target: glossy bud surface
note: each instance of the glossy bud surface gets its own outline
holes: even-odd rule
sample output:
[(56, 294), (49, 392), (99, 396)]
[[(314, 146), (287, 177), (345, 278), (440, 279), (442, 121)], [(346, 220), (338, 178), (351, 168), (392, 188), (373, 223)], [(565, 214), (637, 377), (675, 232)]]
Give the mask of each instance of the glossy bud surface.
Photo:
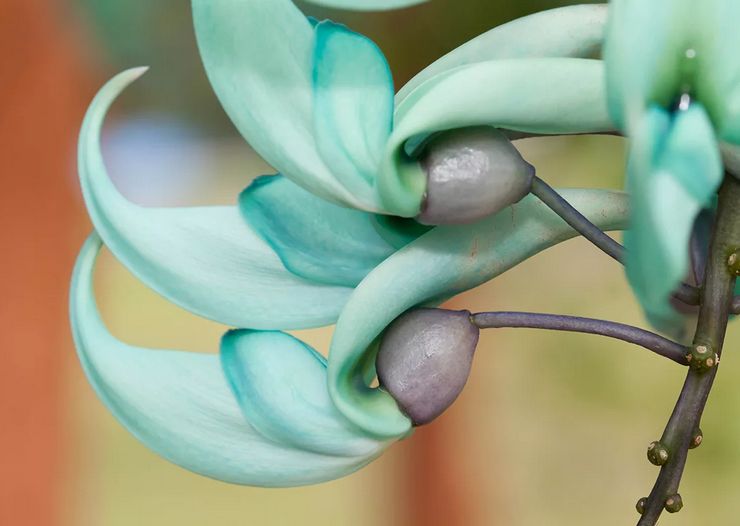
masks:
[(438, 416), (453, 403), (462, 390), (468, 378), (479, 336), (479, 329), (470, 322), (470, 312), (423, 308), (409, 311), (394, 321), (385, 332), (382, 338), (376, 364), (380, 385), (392, 395), (403, 412), (417, 425), (426, 424)]
[(470, 223), (492, 214), (520, 200), (529, 193), (535, 169), (524, 160), (508, 138), (499, 130), (489, 127), (477, 127), (445, 132), (430, 141), (420, 162), (427, 176), (427, 188), (418, 221), (424, 224), (434, 225)]

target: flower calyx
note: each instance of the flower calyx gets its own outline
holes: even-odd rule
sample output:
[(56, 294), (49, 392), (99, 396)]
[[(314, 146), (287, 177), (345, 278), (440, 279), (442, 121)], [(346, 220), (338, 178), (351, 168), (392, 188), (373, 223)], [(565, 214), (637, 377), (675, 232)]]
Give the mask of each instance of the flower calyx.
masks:
[(421, 308), (406, 312), (394, 321), (386, 330), (382, 337), (376, 363), (380, 386), (393, 396), (402, 412), (408, 416), (416, 426), (423, 425), (432, 421), (451, 405), (461, 392), (468, 378), (479, 336), (479, 328), (470, 321), (470, 312), (438, 309)]
[(506, 207), (519, 201), (529, 193), (535, 171), (534, 167), (525, 161), (504, 133), (492, 127), (473, 127), (444, 132), (432, 138), (425, 147), (419, 162), (427, 178), (426, 190), (417, 220), (427, 225), (463, 224), (470, 223), (495, 213)]

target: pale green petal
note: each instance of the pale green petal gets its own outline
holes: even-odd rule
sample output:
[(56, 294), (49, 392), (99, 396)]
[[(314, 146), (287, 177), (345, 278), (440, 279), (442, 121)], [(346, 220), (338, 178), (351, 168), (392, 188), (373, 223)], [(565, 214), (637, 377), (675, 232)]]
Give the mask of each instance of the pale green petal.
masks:
[(623, 128), (637, 125), (647, 106), (653, 102), (665, 108), (673, 104), (680, 94), (683, 79), (691, 81), (692, 73), (696, 61), (687, 57), (688, 49), (695, 49), (691, 31), (697, 3), (689, 0), (614, 0), (610, 4), (610, 10), (604, 54), (606, 65), (609, 108), (613, 119)]
[(377, 214), (373, 216), (373, 226), (381, 237), (388, 243), (397, 249), (402, 248), (433, 228), (432, 226), (422, 224), (411, 218), (404, 218), (397, 216)]
[(412, 78), (398, 93), (396, 100), (399, 104), (415, 89), (430, 78), (459, 66), (491, 60), (518, 58), (553, 57), (593, 58), (599, 55), (603, 41), (608, 8), (606, 4), (569, 6), (547, 10), (514, 20), (493, 29), (467, 42), (436, 61)]
[(378, 180), (378, 190), (383, 206), (396, 215), (415, 218), (418, 212), (427, 181), (415, 160), (409, 159), (404, 150), (405, 142), (415, 137), (437, 131), (469, 126), (486, 125), (527, 132), (551, 134), (564, 133), (581, 133), (614, 129), (614, 125), (608, 115), (604, 95), (604, 69), (601, 61), (569, 58), (529, 59), (487, 61), (458, 68), (430, 79), (420, 87), (397, 108), (396, 125), (388, 144)]
[(740, 48), (740, 32), (737, 27), (740, 22), (740, 2), (733, 0), (702, 0), (700, 10), (696, 5), (689, 15), (696, 26), (699, 22), (696, 17), (701, 17), (704, 45), (706, 49), (702, 56), (697, 82), (697, 94), (700, 101), (704, 104), (711, 115), (719, 136), (723, 139), (740, 146), (740, 63), (737, 52)]
[(278, 255), (287, 269), (299, 276), (316, 282), (353, 287), (358, 283), (377, 265), (397, 250), (381, 236), (375, 227), (375, 215), (370, 213), (342, 207), (325, 201), (296, 185), (282, 176), (265, 176), (254, 181), (240, 196), (240, 210), (252, 229), (260, 235)]
[(119, 421), (145, 445), (172, 462), (199, 474), (232, 483), (276, 487), (292, 486), (317, 483), (347, 475), (369, 462), (373, 458), (330, 456), (304, 451), (265, 438), (248, 424), (225, 378), (217, 355), (146, 349), (128, 345), (114, 338), (105, 327), (97, 310), (92, 287), (92, 275), (101, 240), (93, 235), (82, 249), (75, 269), (71, 293), (71, 322), (79, 357), (89, 380), (100, 398)]
[(417, 5), (425, 2), (428, 0), (305, 0), (310, 3), (327, 7), (350, 10), (369, 11), (377, 11), (404, 8)]
[(684, 91), (705, 106), (720, 137), (735, 144), (740, 144), (740, 68), (736, 51), (740, 46), (740, 33), (736, 30), (740, 17), (740, 2), (733, 0), (704, 0), (697, 2), (690, 0), (612, 0), (605, 55), (607, 63), (609, 105), (614, 119), (623, 126), (638, 126), (641, 115), (650, 104), (657, 104), (667, 110)]
[[(502, 273), (531, 256), (577, 234), (564, 221), (533, 196), (529, 196), (517, 204), (473, 225), (437, 227), (399, 251), (376, 268), (356, 289), (339, 318), (329, 354), (329, 383), (330, 393), (336, 405), (351, 421), (373, 435), (380, 437), (395, 437), (409, 429), (411, 423), (398, 409), (394, 400), (384, 391), (367, 387), (367, 368), (372, 366), (372, 346), (377, 337), (399, 314), (416, 305), (437, 301), (476, 286)], [(629, 211), (627, 196), (618, 192), (599, 190), (563, 190), (563, 196), (603, 230), (626, 228)]]
[(141, 207), (125, 199), (116, 189), (108, 177), (100, 150), (100, 132), (105, 114), (112, 101), (125, 87), (143, 73), (142, 68), (123, 72), (108, 82), (92, 102), (82, 128), (79, 146), (79, 174), (83, 193), (90, 217), (100, 235), (118, 259), (142, 281), (173, 302), (195, 313), (228, 325), (267, 329), (313, 327), (333, 323), (350, 293), (350, 288), (323, 285), (299, 278), (286, 269), (274, 251), (244, 221), (237, 207), (155, 208)]
[(240, 132), (258, 153), (278, 171), (310, 191), (326, 199), (359, 208), (372, 208), (373, 203), (364, 203), (338, 182), (321, 157), (314, 139), (312, 81), (315, 35), (313, 26), (290, 0), (192, 0), (193, 16), (200, 53), (212, 86), (225, 110)]
[(632, 206), (633, 212), (631, 228), (624, 234), (627, 251), (626, 268), (630, 283), (649, 318), (659, 329), (669, 331), (682, 322), (669, 303), (670, 297), (687, 274), (689, 266), (688, 244), (693, 224), (700, 210), (711, 206), (713, 197), (721, 181), (723, 172), (719, 150), (709, 118), (700, 104), (694, 104), (686, 111), (677, 112), (673, 118), (657, 107), (650, 108), (633, 138), (628, 169), (628, 189), (633, 199)]
[(697, 202), (704, 208), (710, 206), (722, 180), (724, 171), (720, 149), (711, 120), (702, 103), (694, 103), (687, 110), (674, 113), (671, 131), (665, 141), (658, 168), (671, 173)]
[(382, 155), (384, 147), (392, 128), (394, 104), (394, 90), (391, 72), (383, 54), (377, 46), (367, 38), (331, 21), (323, 21), (316, 26), (316, 39), (314, 55), (314, 73), (313, 77), (315, 138), (322, 157), (340, 182), (363, 202), (371, 202), (375, 199), (374, 180)]
[(380, 453), (384, 444), (369, 437), (350, 423), (334, 406), (327, 389), (326, 361), (321, 355), (299, 340), (285, 333), (238, 330), (227, 333), (223, 339), (221, 349), (222, 362), (226, 376), (248, 421), (264, 435), (278, 442), (321, 454), (371, 458)]

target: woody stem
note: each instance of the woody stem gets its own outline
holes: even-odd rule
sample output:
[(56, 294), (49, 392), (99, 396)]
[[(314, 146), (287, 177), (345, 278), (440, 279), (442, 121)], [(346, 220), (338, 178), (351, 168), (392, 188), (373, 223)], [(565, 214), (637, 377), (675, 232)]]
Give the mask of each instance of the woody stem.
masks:
[(718, 209), (707, 262), (704, 286), (701, 293), (701, 306), (694, 341), (694, 348), (702, 358), (703, 363), (692, 363), (679, 397), (660, 441), (668, 453), (667, 463), (663, 464), (654, 486), (645, 503), (638, 526), (654, 526), (665, 507), (670, 508), (675, 499), (693, 437), (698, 430), (701, 417), (715, 377), (732, 304), (735, 276), (728, 265), (729, 256), (740, 248), (740, 190), (740, 181), (731, 176), (727, 176), (720, 191)]

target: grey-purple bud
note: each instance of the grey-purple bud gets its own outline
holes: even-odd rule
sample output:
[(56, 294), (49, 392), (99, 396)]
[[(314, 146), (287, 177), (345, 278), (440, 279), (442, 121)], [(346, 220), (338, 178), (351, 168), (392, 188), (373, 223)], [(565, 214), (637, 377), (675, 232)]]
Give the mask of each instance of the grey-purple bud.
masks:
[(424, 200), (417, 219), (420, 223), (434, 225), (470, 223), (495, 213), (520, 200), (529, 193), (535, 171), (533, 166), (526, 162), (508, 138), (500, 131), (491, 127), (475, 127), (444, 132), (431, 140), (426, 147), (420, 161), (427, 178), (427, 186)]
[(393, 396), (402, 411), (417, 425), (425, 424), (433, 420), (451, 405), (461, 392), (468, 378), (479, 336), (479, 328), (470, 321), (470, 312), (438, 309), (421, 308), (409, 311), (399, 317), (388, 327), (382, 337), (376, 363), (380, 385)]

